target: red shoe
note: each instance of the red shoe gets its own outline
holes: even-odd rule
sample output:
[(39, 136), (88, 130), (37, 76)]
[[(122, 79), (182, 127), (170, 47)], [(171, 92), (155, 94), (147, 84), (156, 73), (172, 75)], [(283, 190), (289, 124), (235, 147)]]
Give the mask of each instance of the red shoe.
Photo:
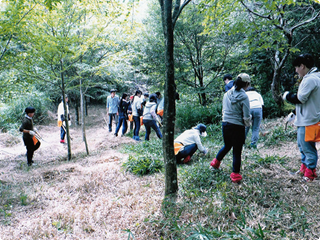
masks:
[(216, 169), (219, 169), (221, 162), (222, 161), (219, 161), (215, 158), (211, 161), (210, 166), (211, 166)]
[(304, 180), (307, 182), (310, 182), (314, 180), (314, 178), (315, 178), (317, 177), (316, 170), (317, 169), (310, 170), (312, 169), (306, 168), (304, 176)]
[(187, 163), (191, 160), (191, 156), (189, 154), (188, 156), (184, 158), (183, 163)]
[(60, 140), (60, 143), (65, 143), (65, 140)]
[(234, 173), (234, 172), (230, 174), (231, 181), (235, 183), (237, 183), (241, 181), (242, 180), (242, 176), (238, 173)]
[(300, 169), (300, 174), (304, 175), (307, 168), (305, 164), (302, 163)]

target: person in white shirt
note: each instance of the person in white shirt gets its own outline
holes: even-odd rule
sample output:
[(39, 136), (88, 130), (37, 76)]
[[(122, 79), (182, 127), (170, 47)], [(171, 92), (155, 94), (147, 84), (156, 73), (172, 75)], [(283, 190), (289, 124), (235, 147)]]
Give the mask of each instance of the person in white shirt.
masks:
[(198, 150), (204, 154), (207, 154), (208, 150), (208, 149), (203, 146), (201, 142), (200, 136), (206, 137), (207, 135), (206, 130), (206, 126), (203, 124), (198, 124), (197, 126), (191, 129), (185, 131), (174, 140), (174, 146), (176, 158), (177, 163), (185, 163), (189, 162), (194, 153)]
[(133, 139), (139, 141), (140, 141), (139, 134), (141, 124), (140, 123), (140, 118), (143, 114), (143, 109), (141, 103), (142, 103), (141, 98), (142, 92), (139, 90), (137, 90), (134, 97), (132, 104), (132, 113), (135, 126), (134, 129), (134, 134)]
[(67, 111), (67, 118), (65, 115), (63, 101), (59, 104), (57, 113), (58, 117), (58, 125), (60, 128), (60, 143), (65, 143), (66, 127), (65, 121), (68, 121), (69, 127), (71, 124), (69, 111), (68, 102), (68, 97), (69, 96), (65, 95), (65, 99)]
[[(259, 131), (262, 119), (263, 119), (263, 110), (264, 102), (262, 97), (253, 87), (249, 87), (246, 91), (246, 93), (249, 99), (250, 109), (250, 114), (252, 117), (252, 134), (250, 146), (252, 148), (257, 148), (257, 144), (259, 137)], [(250, 126), (247, 126), (245, 130), (245, 137), (247, 137), (247, 135), (250, 129)]]

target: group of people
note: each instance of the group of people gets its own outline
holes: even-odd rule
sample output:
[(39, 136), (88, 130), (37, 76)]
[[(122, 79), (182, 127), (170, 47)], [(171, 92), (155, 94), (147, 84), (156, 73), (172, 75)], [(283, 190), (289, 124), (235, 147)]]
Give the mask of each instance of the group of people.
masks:
[[(210, 166), (215, 169), (219, 169), (223, 159), (230, 150), (233, 149), (233, 169), (230, 175), (231, 181), (236, 183), (241, 181), (242, 177), (240, 173), (242, 149), (251, 124), (252, 124), (252, 135), (250, 147), (255, 148), (259, 137), (259, 129), (262, 118), (262, 112), (264, 103), (260, 94), (255, 91), (250, 85), (252, 80), (249, 75), (245, 73), (240, 73), (234, 81), (230, 73), (224, 76), (226, 92), (223, 97), (222, 122), (222, 133), (224, 142), (224, 146), (220, 149), (214, 159), (210, 162)], [(283, 99), (295, 105), (295, 126), (297, 126), (297, 139), (299, 150), (301, 154), (301, 164), (300, 169), (297, 173), (303, 176), (303, 179), (308, 182), (312, 181), (317, 177), (316, 170), (318, 155), (315, 142), (320, 140), (320, 74), (314, 66), (314, 62), (313, 57), (309, 54), (302, 54), (294, 60), (293, 65), (301, 80), (297, 93), (289, 92), (288, 91), (283, 94)], [(160, 104), (163, 99), (159, 93), (142, 95), (141, 91), (137, 90), (134, 96), (128, 96), (125, 92), (120, 99), (116, 94), (116, 90), (112, 88), (110, 96), (107, 99), (107, 114), (109, 118), (109, 131), (112, 132), (112, 119), (118, 124), (114, 133), (117, 137), (119, 130), (122, 124), (122, 136), (127, 132), (127, 121), (130, 117), (135, 124), (133, 139), (140, 141), (139, 134), (141, 123), (141, 119), (146, 129), (145, 140), (149, 140), (151, 128), (155, 130), (158, 138), (162, 138), (161, 132), (157, 123), (161, 114)], [(205, 154), (209, 151), (203, 146), (201, 142), (200, 136), (207, 136), (205, 124), (199, 124), (192, 129), (185, 131), (174, 140), (174, 147), (177, 163), (185, 163), (189, 162), (194, 153), (198, 150)], [(37, 130), (34, 128), (32, 119), (36, 110), (32, 107), (25, 108), (25, 117), (19, 130), (23, 133), (23, 140), (27, 150), (27, 162), (30, 167), (34, 161), (32, 159), (34, 151), (38, 149), (40, 144), (36, 137)], [(65, 117), (65, 113), (63, 107), (59, 105), (58, 110), (58, 116), (61, 129), (61, 138), (60, 142), (64, 143), (65, 131), (63, 122), (69, 120), (69, 116)], [(68, 101), (67, 96), (65, 100), (66, 106)]]
[(163, 104), (164, 100), (159, 91), (153, 94), (144, 93), (143, 95), (140, 90), (136, 90), (135, 94), (129, 97), (129, 94), (123, 93), (121, 99), (116, 94), (116, 90), (111, 88), (110, 94), (107, 98), (107, 103), (106, 107), (108, 119), (109, 132), (112, 132), (112, 122), (114, 121), (116, 125), (116, 129), (114, 135), (117, 136), (122, 125), (122, 136), (124, 136), (127, 131), (127, 120), (134, 123), (133, 136), (133, 140), (140, 141), (139, 133), (141, 125), (143, 124), (146, 130), (145, 139), (148, 141), (150, 137), (151, 129), (154, 129), (158, 138), (162, 139), (162, 134), (160, 129), (158, 125), (161, 124), (161, 118), (163, 114)]

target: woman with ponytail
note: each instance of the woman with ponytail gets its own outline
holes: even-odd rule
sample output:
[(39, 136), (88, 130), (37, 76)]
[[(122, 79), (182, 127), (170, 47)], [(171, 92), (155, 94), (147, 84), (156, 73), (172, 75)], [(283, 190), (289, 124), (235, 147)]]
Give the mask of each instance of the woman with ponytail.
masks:
[(232, 148), (233, 150), (233, 171), (230, 176), (232, 182), (238, 183), (243, 178), (240, 174), (241, 162), (241, 157), (242, 149), (245, 139), (245, 126), (250, 126), (251, 121), (249, 100), (247, 95), (245, 91), (250, 84), (250, 76), (245, 73), (240, 73), (237, 77), (232, 88), (224, 94), (223, 101), (222, 131), (224, 141), (224, 145), (210, 164), (214, 169), (219, 169), (221, 162), (225, 156)]

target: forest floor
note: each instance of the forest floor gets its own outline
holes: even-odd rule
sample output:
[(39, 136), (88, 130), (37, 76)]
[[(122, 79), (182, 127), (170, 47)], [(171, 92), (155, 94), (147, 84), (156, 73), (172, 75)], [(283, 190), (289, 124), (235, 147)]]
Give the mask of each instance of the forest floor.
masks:
[[(128, 239), (131, 235), (138, 239), (150, 239), (153, 229), (149, 226), (145, 226), (145, 220), (151, 216), (162, 215), (161, 206), (164, 195), (164, 177), (162, 173), (139, 177), (124, 171), (121, 166), (129, 157), (120, 150), (124, 144), (137, 144), (129, 137), (115, 137), (113, 133), (109, 133), (104, 119), (105, 111), (104, 107), (89, 108), (89, 115), (86, 119), (86, 135), (89, 147), (90, 155), (86, 155), (85, 146), (82, 140), (81, 126), (71, 126), (70, 133), (72, 137), (71, 146), (73, 159), (67, 162), (67, 144), (59, 143), (59, 134), (60, 130), (56, 125), (56, 120), (52, 120), (50, 124), (37, 126), (38, 130), (44, 139), (41, 143), (41, 147), (35, 152), (34, 159), (36, 165), (28, 167), (26, 163), (26, 150), (23, 144), (21, 136), (13, 136), (7, 133), (0, 133), (0, 188), (1, 192), (0, 227), (0, 239)], [(292, 168), (298, 167), (299, 154), (296, 143), (292, 142), (284, 146), (262, 149), (258, 152), (264, 156), (272, 155), (285, 156), (298, 160)], [(278, 169), (273, 169), (274, 175)], [(306, 191), (302, 186), (300, 191)]]

